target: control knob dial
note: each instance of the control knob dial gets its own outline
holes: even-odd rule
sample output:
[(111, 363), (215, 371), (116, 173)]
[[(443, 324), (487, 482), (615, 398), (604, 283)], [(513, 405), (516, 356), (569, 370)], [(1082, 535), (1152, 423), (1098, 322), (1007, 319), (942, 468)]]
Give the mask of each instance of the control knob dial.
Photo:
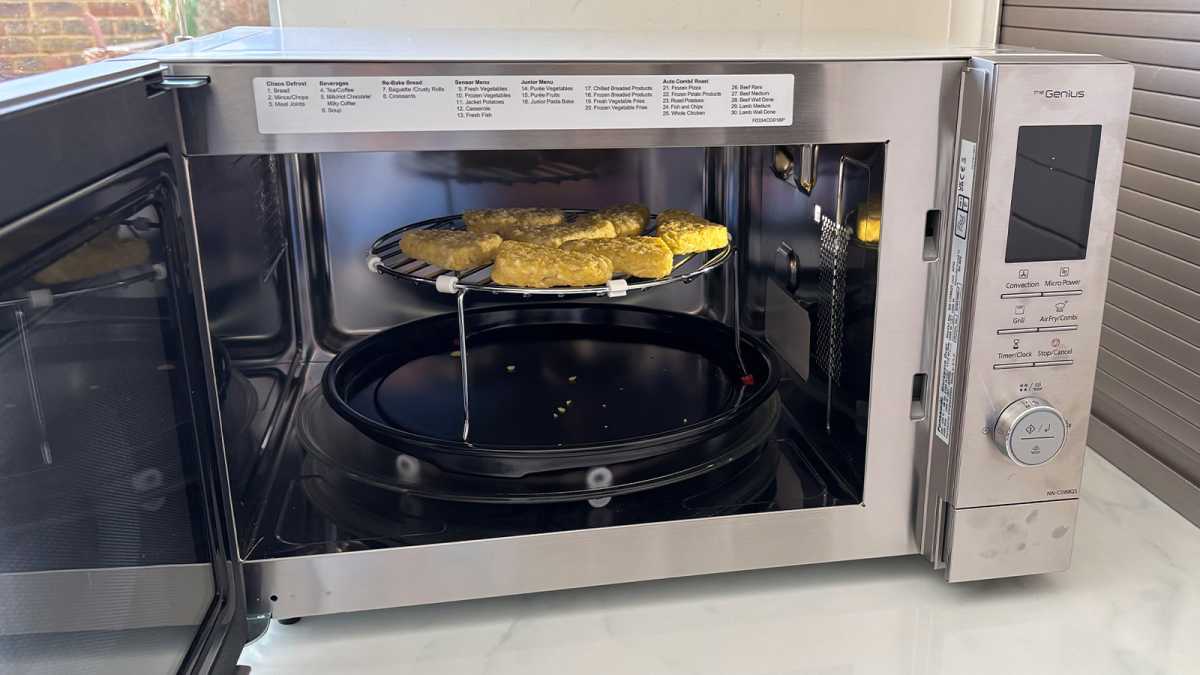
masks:
[(1039, 397), (1023, 397), (1009, 404), (999, 415), (992, 434), (994, 442), (1013, 462), (1021, 466), (1039, 466), (1053, 459), (1063, 446), (1066, 439), (1068, 424), (1061, 412)]

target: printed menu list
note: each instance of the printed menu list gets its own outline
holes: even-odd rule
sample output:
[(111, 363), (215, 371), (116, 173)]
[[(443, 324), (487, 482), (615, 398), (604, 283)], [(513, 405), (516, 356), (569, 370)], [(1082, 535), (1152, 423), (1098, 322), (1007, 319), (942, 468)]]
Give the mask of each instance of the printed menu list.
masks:
[(594, 129), (765, 126), (786, 126), (792, 123), (794, 77), (790, 74), (724, 74), (716, 75), (548, 76), (455, 76), (276, 78), (254, 78), (253, 87), (260, 133), (390, 132), (395, 131)]

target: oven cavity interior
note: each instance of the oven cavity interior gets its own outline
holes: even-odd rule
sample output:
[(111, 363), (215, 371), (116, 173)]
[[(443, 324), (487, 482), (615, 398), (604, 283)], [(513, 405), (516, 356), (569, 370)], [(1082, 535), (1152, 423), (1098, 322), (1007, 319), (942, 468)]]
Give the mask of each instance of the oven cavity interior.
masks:
[[(213, 297), (208, 305), (221, 342), (265, 398), (261, 410), (278, 410), (274, 436), (228, 438), (240, 499), (241, 538), (252, 559), (407, 546), (569, 530), (856, 504), (862, 500), (878, 265), (883, 245), (884, 144), (833, 144), (790, 151), (812, 163), (802, 186), (772, 175), (773, 149), (766, 146), (571, 150), (349, 153), (191, 160), (198, 205), (236, 175), (259, 186), (249, 206), (268, 217), (288, 194), (306, 195), (294, 227), (253, 233), (267, 250), (253, 259), (218, 209), (200, 208), (197, 227)], [(547, 283), (514, 284), (496, 272), (512, 248), (552, 270)], [(281, 357), (301, 361), (302, 383), (291, 393), (282, 367), (270, 363), (273, 344)], [(588, 279), (587, 264), (608, 252), (616, 266)], [(250, 274), (233, 275), (234, 258), (255, 263)]]

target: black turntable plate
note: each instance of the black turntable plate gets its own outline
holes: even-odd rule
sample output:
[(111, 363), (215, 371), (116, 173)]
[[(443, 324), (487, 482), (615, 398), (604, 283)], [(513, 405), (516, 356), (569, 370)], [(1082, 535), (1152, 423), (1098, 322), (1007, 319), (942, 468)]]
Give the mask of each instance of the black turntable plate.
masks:
[(515, 478), (533, 473), (616, 464), (687, 450), (696, 443), (737, 438), (756, 409), (774, 393), (778, 375), (777, 359), (766, 344), (748, 336), (741, 336), (742, 371), (732, 329), (718, 322), (685, 314), (619, 305), (543, 304), (493, 308), (467, 312), (471, 423), (469, 440), (462, 441), (461, 358), (456, 315), (446, 314), (398, 326), (366, 339), (339, 355), (326, 371), (323, 390), (333, 410), (378, 442), (426, 460), (449, 472)]
[[(572, 502), (637, 493), (688, 480), (722, 468), (761, 448), (774, 429), (779, 416), (778, 396), (771, 396), (739, 429), (739, 434), (724, 434), (692, 445), (687, 451), (647, 457), (627, 462), (534, 473), (519, 477), (498, 477), (445, 471), (436, 464), (381, 444), (367, 437), (331, 410), (322, 396), (314, 390), (303, 399), (298, 412), (297, 438), (307, 452), (352, 481), (383, 490), (447, 502), (502, 504)], [(598, 482), (594, 480), (597, 471), (608, 478)]]
[(645, 521), (650, 513), (657, 521), (720, 516), (767, 509), (773, 507), (777, 472), (784, 461), (777, 445), (769, 441), (761, 447), (720, 468), (691, 479), (654, 489), (597, 501), (583, 501), (548, 504), (482, 504), (423, 499), (416, 496), (366, 487), (311, 455), (305, 461), (302, 487), (305, 497), (341, 529), (341, 536), (397, 545), (422, 544), (632, 524)]

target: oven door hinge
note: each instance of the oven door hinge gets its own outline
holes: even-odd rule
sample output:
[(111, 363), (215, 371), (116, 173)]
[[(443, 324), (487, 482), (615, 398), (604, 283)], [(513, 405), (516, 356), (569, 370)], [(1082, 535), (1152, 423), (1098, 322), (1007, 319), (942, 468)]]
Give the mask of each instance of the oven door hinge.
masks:
[(945, 568), (948, 562), (949, 544), (949, 510), (952, 508), (948, 502), (939, 498), (937, 502), (939, 506), (937, 513), (937, 521), (935, 525), (935, 536), (933, 561), (935, 570), (940, 570)]
[(147, 83), (148, 89), (152, 92), (162, 92), (185, 89), (194, 89), (206, 86), (210, 83), (210, 77), (205, 75), (190, 76), (176, 75), (164, 75), (160, 79)]

